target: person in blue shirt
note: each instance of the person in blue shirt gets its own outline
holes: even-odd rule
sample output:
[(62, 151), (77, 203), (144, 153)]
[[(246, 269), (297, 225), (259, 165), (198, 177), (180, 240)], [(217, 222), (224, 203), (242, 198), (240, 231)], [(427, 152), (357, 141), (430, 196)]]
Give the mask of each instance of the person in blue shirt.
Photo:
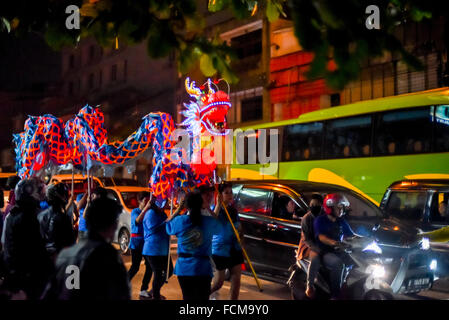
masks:
[(325, 214), (316, 218), (314, 222), (314, 230), (316, 239), (319, 246), (323, 264), (330, 272), (330, 279), (331, 299), (336, 299), (339, 297), (343, 279), (343, 274), (345, 263), (348, 258), (342, 249), (344, 246), (341, 241), (345, 237), (353, 237), (355, 235), (350, 226), (342, 216), (343, 216), (349, 206), (349, 202), (345, 198), (338, 194), (328, 194), (323, 201), (323, 209)]
[(86, 239), (87, 237), (87, 232), (86, 223), (84, 217), (84, 213), (87, 203), (87, 193), (83, 193), (85, 194), (78, 194), (76, 199), (77, 203), (77, 207), (79, 212), (78, 227), (78, 238), (79, 240)]
[[(169, 235), (176, 235), (178, 239), (178, 257), (174, 272), (177, 276), (182, 292), (184, 300), (198, 300), (205, 301), (209, 300), (213, 271), (211, 262), (212, 248), (212, 236), (220, 232), (220, 223), (216, 217), (216, 213), (211, 211), (208, 203), (204, 203), (201, 193), (198, 190), (189, 194), (186, 199), (186, 204), (188, 212), (186, 215), (174, 215), (166, 222), (166, 230)], [(204, 193), (209, 191), (203, 188)]]
[[(166, 230), (166, 224), (167, 216), (162, 209), (156, 205), (155, 201), (151, 201), (150, 207), (143, 220), (144, 243), (142, 253), (145, 259), (146, 263), (150, 265), (154, 273), (153, 286), (152, 285), (153, 300), (161, 300), (166, 299), (160, 293), (161, 289), (165, 282), (166, 277), (169, 249), (169, 236)], [(173, 269), (172, 263), (170, 258), (169, 276), (171, 276)], [(167, 200), (166, 207), (169, 203)]]
[[(150, 208), (151, 193), (145, 191), (138, 194), (139, 207), (133, 209), (131, 213), (131, 237), (129, 247), (131, 251), (131, 256), (132, 264), (128, 272), (129, 282), (136, 275), (139, 270), (141, 262), (143, 257), (142, 253), (144, 245), (144, 230), (143, 221)], [(153, 274), (152, 269), (148, 261), (144, 258), (145, 264), (145, 272), (143, 277), (139, 295), (143, 298), (152, 298), (152, 293), (147, 291)]]
[[(230, 300), (237, 300), (239, 295), (241, 275), (242, 270), (241, 266), (244, 261), (241, 247), (236, 237), (233, 229), (229, 221), (224, 208), (220, 207), (218, 218), (220, 225), (220, 232), (213, 236), (212, 245), (212, 255), (217, 271), (213, 279), (211, 293), (217, 292), (222, 287), (224, 282), (226, 269), (230, 270), (231, 281), (230, 292)], [(237, 210), (233, 204), (233, 200), (232, 185), (228, 183), (224, 183), (219, 185), (219, 190), (235, 228), (241, 233), (241, 227)], [(244, 238), (240, 235), (240, 239)]]
[(87, 238), (87, 227), (85, 219), (85, 212), (86, 212), (90, 202), (98, 197), (107, 195), (107, 190), (101, 187), (96, 187), (91, 193), (90, 200), (87, 193), (77, 195), (77, 207), (79, 212), (78, 231), (78, 237), (79, 241)]

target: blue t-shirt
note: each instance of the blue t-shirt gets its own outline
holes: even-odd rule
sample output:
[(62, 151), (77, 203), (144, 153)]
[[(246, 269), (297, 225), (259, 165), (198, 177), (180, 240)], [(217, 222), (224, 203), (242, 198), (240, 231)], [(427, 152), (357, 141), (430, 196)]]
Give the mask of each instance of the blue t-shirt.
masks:
[[(202, 216), (202, 221), (200, 226), (194, 226), (191, 222), (189, 215), (181, 215), (166, 223), (166, 230), (169, 235), (176, 235), (178, 239), (178, 257), (174, 272), (178, 276), (213, 276), (213, 272), (210, 257), (212, 254), (212, 237), (220, 231), (220, 223), (214, 217), (206, 216)], [(194, 255), (191, 257), (183, 257), (182, 254)]]
[(326, 249), (330, 249), (330, 247), (322, 243), (319, 239), (319, 235), (324, 235), (335, 241), (341, 241), (344, 236), (350, 237), (354, 235), (353, 231), (345, 219), (341, 218), (337, 218), (335, 222), (331, 221), (326, 215), (322, 215), (315, 218), (314, 223), (314, 228), (315, 236), (320, 247)]
[[(136, 218), (141, 214), (141, 210), (138, 208), (136, 208), (131, 211), (131, 231), (132, 235), (131, 236), (129, 248), (132, 249), (136, 249), (140, 247), (143, 243), (143, 237), (144, 233), (143, 226), (143, 222), (139, 223), (136, 223)], [(133, 236), (134, 234), (139, 235), (141, 235), (136, 237)]]
[(81, 208), (79, 212), (79, 223), (78, 230), (81, 231), (86, 232), (87, 230), (86, 222), (84, 216), (84, 214), (85, 208)]
[(167, 217), (164, 213), (155, 208), (151, 208), (145, 215), (143, 220), (144, 238), (144, 244), (142, 252), (143, 255), (152, 256), (164, 256), (168, 255), (169, 245), (169, 237), (166, 231), (165, 225), (165, 221)]
[[(85, 232), (87, 231), (86, 222), (84, 218), (84, 214), (85, 208), (81, 208), (79, 211), (79, 217), (78, 226), (78, 230), (81, 231)], [(76, 200), (78, 202), (82, 199), (83, 195), (84, 194), (78, 194)]]
[[(220, 231), (212, 237), (212, 254), (217, 256), (230, 257), (232, 249), (241, 250), (241, 248), (238, 242), (232, 227), (223, 209), (221, 209), (218, 220), (220, 223)], [(239, 225), (239, 218), (237, 214), (234, 222), (234, 226), (238, 229)]]

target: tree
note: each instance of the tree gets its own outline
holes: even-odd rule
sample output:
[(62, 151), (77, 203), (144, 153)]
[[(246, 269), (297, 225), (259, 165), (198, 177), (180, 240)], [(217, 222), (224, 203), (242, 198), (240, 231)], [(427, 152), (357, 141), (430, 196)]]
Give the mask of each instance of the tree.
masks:
[[(67, 45), (76, 45), (81, 38), (92, 36), (103, 46), (113, 46), (116, 42), (130, 44), (147, 41), (149, 55), (154, 58), (166, 56), (173, 50), (177, 51), (179, 71), (185, 74), (195, 62), (199, 61), (202, 72), (207, 76), (212, 76), (217, 73), (232, 83), (238, 81), (230, 67), (230, 61), (236, 57), (231, 48), (217, 37), (207, 38), (204, 32), (205, 23), (195, 0), (30, 0), (7, 1), (0, 3), (0, 32), (11, 32), (18, 35), (28, 32), (40, 32), (52, 47), (57, 48)], [(407, 52), (393, 34), (394, 27), (407, 21), (419, 21), (443, 14), (447, 15), (449, 7), (446, 1), (424, 0), (269, 0), (262, 1), (247, 0), (210, 0), (208, 8), (211, 12), (229, 10), (240, 20), (255, 14), (258, 10), (262, 10), (270, 22), (280, 18), (292, 19), (297, 39), (304, 49), (314, 53), (314, 58), (309, 74), (309, 78), (325, 78), (330, 86), (339, 89), (359, 76), (362, 64), (366, 59), (380, 56), (387, 52), (398, 54), (409, 66), (418, 69), (423, 66), (411, 53)], [(368, 16), (365, 12), (366, 7), (373, 4), (379, 6), (381, 29), (368, 30), (365, 25)], [(80, 29), (68, 30), (65, 25), (68, 14), (64, 11), (68, 5), (77, 5), (80, 9)], [(330, 58), (335, 62), (331, 69), (329, 62)]]

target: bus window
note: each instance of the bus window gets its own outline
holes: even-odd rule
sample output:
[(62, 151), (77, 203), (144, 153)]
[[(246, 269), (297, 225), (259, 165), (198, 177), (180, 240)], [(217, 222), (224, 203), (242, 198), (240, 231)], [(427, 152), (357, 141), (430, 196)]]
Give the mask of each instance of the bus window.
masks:
[(321, 157), (323, 127), (323, 123), (319, 122), (312, 123), (290, 125), (285, 127), (284, 129), (283, 150), (282, 148), (283, 161), (290, 161), (311, 160), (320, 159)]
[(371, 116), (362, 116), (358, 117), (344, 118), (327, 122), (326, 137), (326, 158), (337, 158), (360, 157), (365, 157), (370, 155), (371, 127)]
[(435, 152), (445, 152), (449, 151), (449, 106), (445, 105), (443, 106), (436, 106), (435, 115)]
[(408, 154), (430, 152), (431, 149), (432, 126), (429, 106), (424, 108), (409, 109), (398, 111), (382, 113), (376, 126), (375, 151), (375, 155), (387, 155)]

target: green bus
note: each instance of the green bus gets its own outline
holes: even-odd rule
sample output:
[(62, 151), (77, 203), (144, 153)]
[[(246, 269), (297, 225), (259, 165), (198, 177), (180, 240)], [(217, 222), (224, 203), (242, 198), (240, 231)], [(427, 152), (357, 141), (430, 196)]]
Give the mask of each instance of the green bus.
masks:
[[(259, 168), (264, 165), (253, 161), (248, 163), (248, 151), (239, 163), (234, 161), (230, 168), (230, 176), (231, 180), (242, 179), (271, 179), (304, 180), (337, 184), (354, 190), (378, 205), (387, 187), (394, 181), (406, 179), (449, 179), (449, 87), (383, 98), (329, 108), (303, 114), (296, 119), (275, 122), (240, 128), (243, 132), (252, 128), (257, 138), (258, 129), (266, 129), (267, 134), (276, 134), (279, 148), (278, 155), (277, 172), (272, 175), (261, 175)], [(245, 147), (247, 149), (248, 137), (244, 137)]]

